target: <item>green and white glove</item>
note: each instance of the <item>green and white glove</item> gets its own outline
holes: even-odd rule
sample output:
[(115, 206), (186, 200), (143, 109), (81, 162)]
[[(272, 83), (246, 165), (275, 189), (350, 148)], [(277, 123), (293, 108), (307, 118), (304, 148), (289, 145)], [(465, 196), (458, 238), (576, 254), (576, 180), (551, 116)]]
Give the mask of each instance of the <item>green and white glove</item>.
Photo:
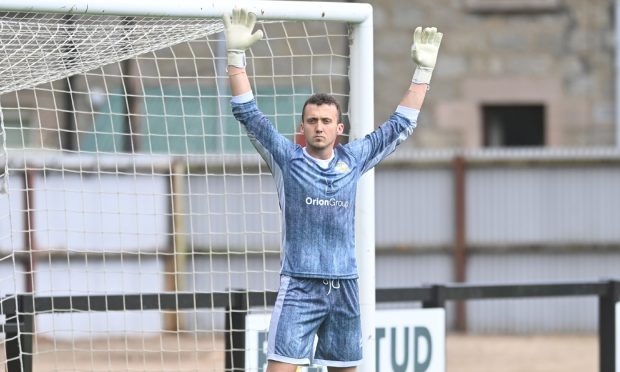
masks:
[(225, 13), (223, 17), (227, 48), (227, 53), (228, 65), (240, 68), (245, 68), (246, 64), (245, 54), (245, 50), (263, 37), (263, 33), (260, 29), (252, 34), (253, 29), (256, 21), (256, 15), (244, 9), (234, 8), (231, 16), (229, 13)]
[(421, 84), (429, 84), (431, 79), (432, 73), (436, 63), (439, 49), (443, 35), (441, 32), (437, 32), (437, 28), (433, 27), (429, 27), (422, 29), (422, 27), (417, 27), (414, 32), (413, 37), (413, 43), (411, 49), (411, 56), (416, 68), (412, 79), (412, 83)]

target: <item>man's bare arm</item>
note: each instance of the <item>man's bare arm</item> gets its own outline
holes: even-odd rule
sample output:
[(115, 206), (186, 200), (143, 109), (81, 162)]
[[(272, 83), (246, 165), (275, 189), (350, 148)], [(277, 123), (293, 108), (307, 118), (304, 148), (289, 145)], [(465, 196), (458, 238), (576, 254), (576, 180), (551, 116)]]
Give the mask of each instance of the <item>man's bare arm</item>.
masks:
[(240, 96), (246, 93), (251, 92), (251, 85), (246, 73), (245, 68), (241, 68), (229, 66), (228, 70), (229, 82), (231, 90), (231, 94), (234, 96)]
[(410, 108), (420, 110), (424, 101), (428, 88), (428, 84), (419, 84), (411, 83), (410, 87), (406, 91), (399, 104), (401, 106)]

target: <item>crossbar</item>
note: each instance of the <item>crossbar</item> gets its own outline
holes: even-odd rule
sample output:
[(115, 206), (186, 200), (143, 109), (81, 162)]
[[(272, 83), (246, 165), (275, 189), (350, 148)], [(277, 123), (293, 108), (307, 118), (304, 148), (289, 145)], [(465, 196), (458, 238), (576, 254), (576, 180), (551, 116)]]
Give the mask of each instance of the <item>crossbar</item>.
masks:
[(257, 14), (260, 19), (269, 20), (275, 20), (338, 21), (356, 23), (362, 23), (372, 15), (372, 5), (361, 3), (300, 1), (237, 1), (233, 3), (228, 1), (206, 1), (192, 0), (160, 2), (154, 8), (150, 0), (44, 0), (3, 0), (0, 6), (0, 10), (16, 12), (42, 12), (87, 15), (107, 15), (152, 17), (209, 18), (220, 17), (226, 12), (230, 12), (233, 6), (243, 7)]

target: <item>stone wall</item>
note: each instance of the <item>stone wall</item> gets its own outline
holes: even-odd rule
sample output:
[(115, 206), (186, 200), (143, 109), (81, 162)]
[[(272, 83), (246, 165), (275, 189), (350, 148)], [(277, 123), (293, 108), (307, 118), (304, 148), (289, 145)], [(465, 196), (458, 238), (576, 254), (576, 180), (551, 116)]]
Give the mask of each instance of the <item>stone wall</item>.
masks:
[(415, 0), (384, 0), (373, 2), (375, 34), (375, 118), (378, 124), (392, 111), (406, 88), (413, 68), (409, 55), (412, 31), (417, 26), (435, 25), (445, 33), (438, 63), (414, 139), (405, 145), (421, 148), (480, 147), (482, 142), (480, 109), (482, 104), (543, 104), (546, 109), (545, 127), (546, 146), (557, 147), (614, 145), (615, 134), (614, 91), (614, 5), (612, 0)]

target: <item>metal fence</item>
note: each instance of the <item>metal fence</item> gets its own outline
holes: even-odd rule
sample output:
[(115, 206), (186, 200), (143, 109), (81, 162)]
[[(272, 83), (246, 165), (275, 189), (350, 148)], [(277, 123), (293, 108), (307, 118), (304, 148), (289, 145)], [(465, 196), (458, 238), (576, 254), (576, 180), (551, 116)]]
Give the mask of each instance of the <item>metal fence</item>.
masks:
[[(272, 306), (276, 299), (276, 292), (255, 292), (242, 290), (223, 293), (172, 294), (168, 293), (91, 296), (43, 297), (28, 295), (7, 296), (0, 301), (0, 311), (7, 318), (2, 330), (6, 336), (7, 372), (32, 372), (33, 328), (35, 314), (41, 313), (127, 311), (201, 309), (218, 307), (226, 309), (226, 371), (243, 371), (245, 367), (245, 317), (250, 307), (259, 307)], [(445, 307), (448, 301), (484, 300), (506, 298), (557, 297), (591, 296), (598, 299), (598, 325), (600, 372), (615, 372), (616, 356), (616, 306), (620, 298), (620, 281), (603, 281), (598, 282), (548, 283), (524, 284), (480, 285), (436, 285), (421, 287), (378, 289), (376, 295), (377, 302), (420, 302), (423, 307)]]

